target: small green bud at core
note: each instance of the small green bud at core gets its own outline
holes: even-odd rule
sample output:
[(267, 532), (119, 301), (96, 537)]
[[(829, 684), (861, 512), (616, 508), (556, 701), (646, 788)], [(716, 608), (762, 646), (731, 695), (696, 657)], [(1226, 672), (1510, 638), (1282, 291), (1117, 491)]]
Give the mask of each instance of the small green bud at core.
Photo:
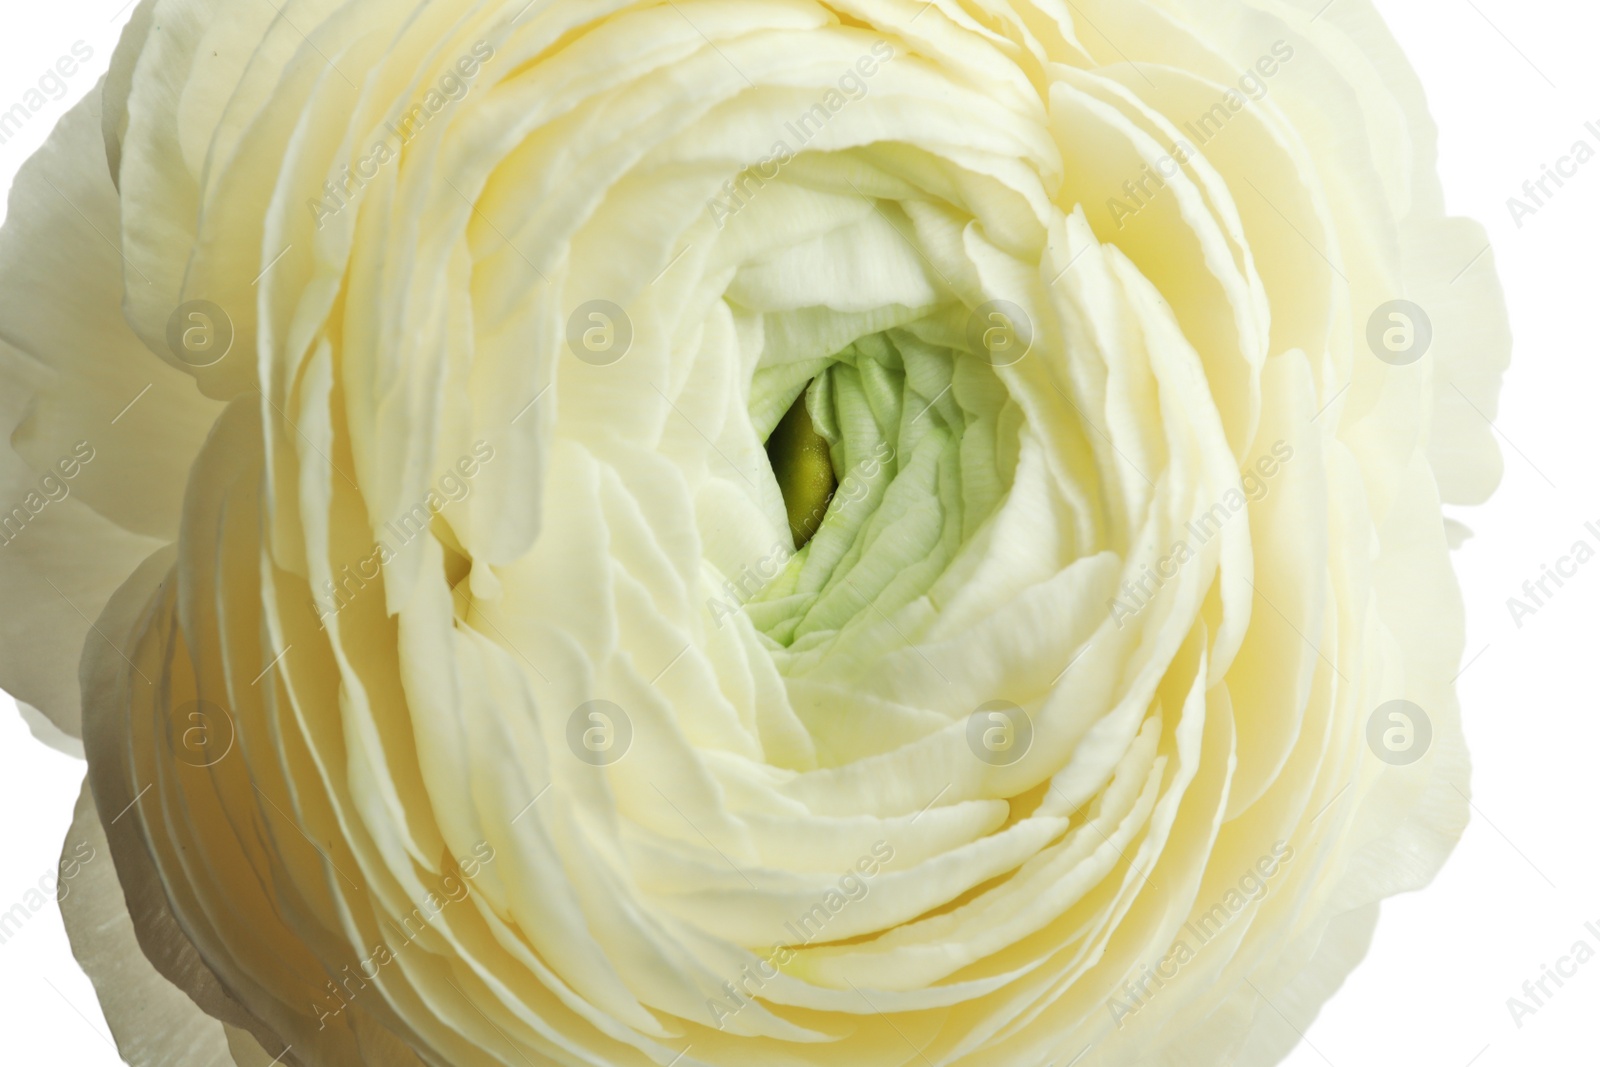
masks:
[(767, 441), (767, 453), (785, 502), (789, 526), (797, 550), (804, 546), (819, 529), (837, 486), (827, 442), (816, 430), (806, 407), (806, 391), (802, 392)]

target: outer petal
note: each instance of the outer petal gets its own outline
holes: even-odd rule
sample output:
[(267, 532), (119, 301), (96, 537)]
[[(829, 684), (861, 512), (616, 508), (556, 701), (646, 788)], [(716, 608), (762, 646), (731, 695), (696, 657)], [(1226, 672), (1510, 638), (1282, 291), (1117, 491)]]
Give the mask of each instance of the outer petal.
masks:
[(11, 446), (41, 473), (86, 439), (98, 453), (73, 485), (74, 495), (128, 531), (164, 539), (174, 536), (188, 470), (221, 407), (201, 396), (189, 376), (169, 367), (136, 337), (121, 314), (124, 280), (135, 289), (145, 284), (136, 266), (126, 265), (118, 246), (122, 211), (138, 212), (138, 205), (121, 205), (110, 179), (101, 129), (99, 87), (64, 116), (42, 150), (23, 167), (13, 188), (0, 241), (0, 331), (8, 360), (31, 380), (20, 422), (12, 422)]
[(9, 444), (0, 450), (0, 585), (11, 595), (0, 631), (0, 684), (72, 737), (79, 736), (78, 654), (106, 600), (132, 569), (174, 530), (187, 470), (214, 415), (189, 378), (169, 369), (136, 339), (121, 317), (122, 263), (115, 243), (120, 226), (118, 201), (108, 175), (95, 91), (65, 116), (41, 151), (23, 167), (12, 190), (6, 224), (0, 232), (0, 367), (9, 385), (0, 401), (0, 425), (9, 430)]
[[(1467, 769), (1450, 686), (1462, 640), (1438, 500), (1482, 496), (1494, 479), (1435, 473), (1429, 456), (1483, 468), (1505, 331), (1442, 332), (1425, 363), (1392, 369), (1364, 350), (1369, 309), (1398, 297), (1501, 314), (1487, 287), (1451, 277), (1477, 233), (1444, 220), (1421, 95), (1369, 7), (1312, 26), (1283, 0), (934, 0), (684, 0), (683, 4), (512, 5), (304, 0), (237, 10), (219, 0), (147, 0), (117, 53), (100, 156), (58, 197), (128, 259), (91, 272), (88, 296), (36, 284), (33, 300), (72, 311), (131, 358), (102, 368), (80, 343), (56, 354), (23, 316), (7, 329), (31, 389), (16, 441), (34, 468), (93, 432), (111, 382), (161, 420), (66, 502), (150, 547), (168, 539), (186, 471), (182, 545), (154, 553), (110, 601), (84, 654), (85, 748), (136, 942), (158, 974), (221, 1022), (219, 1052), (255, 1067), (286, 1043), (303, 1063), (694, 1063), (904, 1063), (904, 1040), (929, 1064), (1037, 1065), (1057, 1036), (1090, 1037), (1123, 976), (1161, 950), (1242, 859), (1292, 836), (1303, 858), (1214, 957), (1088, 1063), (1192, 1064), (1268, 1062), (1317, 1007), (1364, 950), (1378, 897), (1426, 882), (1462, 828)], [(803, 386), (842, 483), (876, 447), (864, 507), (841, 511), (728, 635), (697, 606), (785, 525), (761, 439)], [(1160, 153), (1179, 120), (1279, 35), (1310, 46), (1268, 101), (1123, 233), (1087, 209)], [(881, 831), (897, 866), (725, 1028), (719, 986)], [(764, 124), (882, 45), (871, 103), (841, 109), (750, 212), (700, 210), (725, 173), (767, 149)], [(221, 300), (238, 319), (239, 351), (200, 384), (234, 402), (193, 460), (215, 412), (163, 344), (170, 305), (197, 295)], [(1391, 689), (1423, 701), (1439, 723), (1429, 761), (1401, 774), (1368, 760), (1358, 726)], [(598, 293), (626, 302), (636, 343), (620, 378), (559, 344), (569, 309)], [(332, 211), (319, 199), (400, 101), (434, 97), (439, 117)], [(986, 367), (970, 331), (975, 303), (1009, 293), (1034, 325), (1035, 359)], [(637, 735), (627, 766), (601, 774), (571, 741), (575, 710), (615, 696)], [(960, 716), (999, 695), (1031, 719), (1030, 748), (1003, 766), (980, 753)], [(228, 708), (242, 744), (198, 769), (174, 749), (187, 695)], [(381, 958), (378, 949), (481, 845), (498, 858), (472, 891)], [(429, 86), (439, 64), (482, 48), (497, 61), (454, 108)], [(462, 509), (433, 489), (468, 441), (493, 466)], [(1239, 476), (1277, 435), (1294, 468), (1248, 503)], [(335, 1009), (320, 992), (358, 956), (376, 989)], [(44, 197), (15, 232), (75, 234)], [(1134, 611), (1111, 601), (1119, 563), (1126, 585), (1155, 581)], [(382, 550), (398, 515), (423, 517), (398, 554)], [(1199, 537), (1170, 579), (1162, 546)], [(126, 217), (97, 176), (113, 157)], [(141, 350), (101, 289), (120, 294)], [(1316, 829), (1304, 815), (1350, 791)]]
[(224, 1025), (204, 1012), (182, 992), (160, 975), (141, 951), (116, 870), (110, 860), (110, 848), (86, 780), (63, 848), (63, 864), (87, 856), (60, 907), (75, 956), (92, 981), (123, 1060), (132, 1067), (213, 1067), (230, 1061)]

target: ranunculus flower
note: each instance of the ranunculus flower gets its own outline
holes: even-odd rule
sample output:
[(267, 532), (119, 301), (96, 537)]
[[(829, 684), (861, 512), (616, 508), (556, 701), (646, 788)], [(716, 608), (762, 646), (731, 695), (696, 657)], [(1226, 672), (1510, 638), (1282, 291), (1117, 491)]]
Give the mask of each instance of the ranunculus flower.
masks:
[(1431, 126), (1415, 77), (1366, 0), (1313, 7), (1270, 0), (680, 0), (143, 1), (100, 85), (18, 176), (0, 249), (4, 640), (0, 679), (59, 745), (81, 736), (89, 777), (68, 846), (94, 849), (62, 907), (130, 1064), (475, 1065), (1256, 1065), (1278, 1061), (1365, 949), (1382, 897), (1427, 882), (1466, 822), (1467, 762), (1453, 691), (1464, 627), (1440, 504), (1482, 501), (1500, 473), (1489, 424), (1510, 341), (1484, 232), (1443, 215)]

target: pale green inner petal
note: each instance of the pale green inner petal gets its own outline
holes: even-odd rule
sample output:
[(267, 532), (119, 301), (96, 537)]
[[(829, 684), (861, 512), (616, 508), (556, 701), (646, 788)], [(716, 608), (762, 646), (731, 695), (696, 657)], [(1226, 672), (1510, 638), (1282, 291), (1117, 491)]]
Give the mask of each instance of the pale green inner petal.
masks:
[[(747, 605), (757, 629), (792, 654), (784, 658), (789, 672), (803, 672), (836, 648), (834, 638), (853, 627), (890, 625), (896, 612), (925, 596), (1003, 499), (1013, 479), (1015, 448), (1001, 447), (1000, 434), (1015, 433), (1014, 425), (1001, 419), (1009, 395), (991, 367), (965, 353), (921, 339), (910, 330), (897, 328), (860, 337), (820, 367), (790, 364), (759, 370), (752, 390), (751, 409), (771, 414), (788, 397), (797, 397), (768, 443), (791, 516), (814, 513), (823, 502), (820, 526), (813, 519), (783, 573)], [(833, 469), (828, 479), (792, 457), (796, 442), (815, 440), (811, 464), (825, 454)]]

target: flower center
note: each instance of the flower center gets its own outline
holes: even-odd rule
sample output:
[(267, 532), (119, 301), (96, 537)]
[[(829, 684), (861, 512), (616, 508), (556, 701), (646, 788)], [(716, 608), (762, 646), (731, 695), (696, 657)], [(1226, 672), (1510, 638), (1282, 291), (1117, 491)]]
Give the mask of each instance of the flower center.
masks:
[(884, 622), (906, 609), (924, 620), (946, 594), (937, 591), (941, 580), (954, 589), (962, 578), (946, 574), (1010, 490), (1019, 453), (1021, 420), (991, 362), (970, 355), (964, 330), (968, 317), (957, 311), (919, 316), (907, 324), (858, 337), (829, 356), (780, 359), (756, 371), (750, 397), (756, 425), (767, 419), (766, 450), (796, 548), (780, 569), (741, 602), (757, 629), (781, 654), (779, 671), (803, 673), (821, 665), (842, 633), (859, 633), (873, 647), (907, 641), (916, 621)]
[(766, 442), (767, 453), (784, 500), (790, 529), (796, 550), (804, 547), (818, 531), (837, 487), (827, 440), (818, 433), (807, 409), (807, 390), (803, 390)]

